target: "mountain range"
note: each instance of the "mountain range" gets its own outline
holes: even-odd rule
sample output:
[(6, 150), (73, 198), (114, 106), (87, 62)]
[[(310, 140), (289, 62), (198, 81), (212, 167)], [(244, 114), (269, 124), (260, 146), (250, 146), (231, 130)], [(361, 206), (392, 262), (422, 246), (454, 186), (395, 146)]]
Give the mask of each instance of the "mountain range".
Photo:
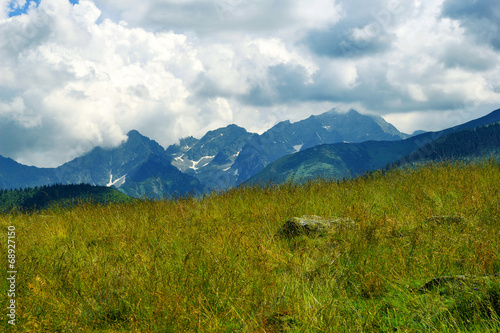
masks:
[(442, 131), (422, 133), (403, 140), (393, 141), (367, 141), (360, 143), (341, 143), (320, 145), (297, 153), (285, 156), (268, 165), (264, 170), (247, 180), (246, 184), (250, 185), (257, 184), (278, 183), (291, 180), (302, 181), (319, 178), (339, 179), (358, 176), (369, 171), (405, 165), (445, 159), (469, 159), (482, 157), (497, 156), (500, 149), (500, 108), (483, 117)]
[(45, 168), (27, 167), (7, 158), (0, 158), (0, 189), (22, 188), (55, 184), (87, 184), (119, 188), (121, 192), (133, 197), (159, 198), (202, 193), (203, 187), (196, 178), (183, 173), (171, 164), (171, 158), (158, 143), (133, 130), (127, 134), (128, 139), (116, 148), (108, 149), (97, 147), (84, 156), (79, 157), (56, 168)]
[(400, 140), (410, 136), (400, 132), (392, 125), (388, 123), (381, 117), (363, 115), (353, 110), (343, 114), (331, 110), (317, 116), (311, 116), (304, 120), (293, 123), (289, 121), (280, 122), (260, 135), (249, 133), (243, 128), (233, 125), (209, 132), (199, 140), (190, 137), (182, 140), (179, 144), (168, 147), (166, 151), (174, 159), (172, 163), (182, 171), (197, 178), (205, 187), (205, 192), (237, 186), (258, 173), (271, 163), (283, 156), (322, 144), (341, 142), (362, 142), (368, 140)]
[(237, 176), (236, 182), (228, 186), (241, 184), (264, 169), (267, 165), (286, 155), (293, 154), (321, 144), (338, 143), (342, 142), (357, 143), (369, 140), (400, 140), (410, 136), (400, 132), (393, 126), (380, 117), (363, 115), (353, 110), (343, 114), (339, 114), (333, 111), (326, 112), (318, 116), (312, 116), (304, 120), (294, 123), (287, 121), (281, 122), (259, 136), (254, 136), (243, 148), (229, 171), (230, 174)]
[[(161, 198), (208, 193), (214, 190), (222, 190), (242, 184), (264, 183), (291, 179), (309, 179), (316, 176), (339, 178), (355, 176), (367, 171), (383, 168), (390, 164), (397, 165), (418, 162), (417, 156), (432, 159), (448, 154), (459, 138), (471, 143), (469, 148), (456, 156), (463, 156), (477, 153), (473, 142), (483, 142), (475, 146), (489, 152), (495, 151), (495, 144), (488, 144), (498, 128), (497, 124), (489, 126), (485, 130), (478, 127), (500, 122), (500, 109), (468, 123), (437, 132), (420, 132), (410, 135), (400, 132), (393, 126), (380, 117), (361, 114), (353, 110), (346, 113), (339, 113), (334, 110), (297, 122), (283, 121), (261, 134), (252, 133), (234, 124), (208, 132), (201, 138), (187, 137), (165, 149), (156, 142), (133, 130), (126, 134), (128, 139), (115, 148), (95, 148), (86, 154), (55, 168), (37, 168), (20, 164), (11, 159), (0, 156), (0, 189), (22, 188), (54, 184), (88, 184), (113, 187), (132, 197)], [(430, 151), (439, 149), (435, 157)]]

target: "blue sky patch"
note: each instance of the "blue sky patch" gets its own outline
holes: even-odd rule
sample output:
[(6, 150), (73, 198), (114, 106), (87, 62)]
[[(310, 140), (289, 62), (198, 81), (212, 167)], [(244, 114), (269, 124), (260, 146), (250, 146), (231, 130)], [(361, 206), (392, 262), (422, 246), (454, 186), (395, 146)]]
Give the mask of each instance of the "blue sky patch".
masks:
[[(30, 4), (35, 3), (37, 7), (38, 6), (41, 0), (27, 0), (23, 7), (18, 6), (16, 1), (11, 1), (9, 5), (9, 17), (17, 16), (26, 13), (30, 5)], [(74, 4), (78, 4), (79, 0), (69, 0), (70, 3)]]

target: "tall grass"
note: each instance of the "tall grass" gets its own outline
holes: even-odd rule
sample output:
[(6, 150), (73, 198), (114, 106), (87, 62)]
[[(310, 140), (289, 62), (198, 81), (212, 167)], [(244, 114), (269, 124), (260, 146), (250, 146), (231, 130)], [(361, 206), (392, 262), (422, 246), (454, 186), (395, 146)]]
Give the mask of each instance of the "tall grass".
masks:
[[(2, 229), (6, 238), (7, 226), (15, 225), (17, 233), (17, 326), (7, 325), (6, 309), (7, 281), (1, 280), (2, 317), (0, 330), (26, 332), (355, 332), (391, 331), (412, 332), (500, 331), (500, 166), (492, 161), (484, 163), (460, 164), (430, 164), (417, 169), (375, 173), (352, 180), (337, 182), (319, 180), (301, 185), (287, 184), (280, 186), (240, 188), (210, 195), (200, 199), (181, 199), (174, 201), (148, 201), (100, 206), (84, 204), (72, 209), (50, 209), (29, 215), (15, 214), (0, 216)], [(291, 216), (311, 215), (349, 217), (356, 222), (356, 228), (339, 228), (318, 239), (302, 236), (289, 239), (275, 237), (276, 230)], [(433, 279), (445, 276), (466, 276), (423, 291), (422, 286)], [(436, 223), (431, 216), (458, 216), (463, 218), (455, 223)], [(2, 253), (6, 253), (6, 242), (1, 242)]]

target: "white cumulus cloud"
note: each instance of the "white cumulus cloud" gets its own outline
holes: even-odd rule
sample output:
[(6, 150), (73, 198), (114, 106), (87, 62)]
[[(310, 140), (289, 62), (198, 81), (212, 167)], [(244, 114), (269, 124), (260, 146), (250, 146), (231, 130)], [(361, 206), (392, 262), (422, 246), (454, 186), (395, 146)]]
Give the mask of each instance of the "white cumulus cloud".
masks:
[(184, 136), (193, 135), (199, 137), (209, 130), (232, 123), (259, 133), (283, 119), (299, 120), (335, 107), (343, 110), (352, 107), (364, 112), (383, 115), (401, 129), (410, 132), (416, 129), (438, 129), (476, 118), (500, 105), (500, 55), (496, 37), (484, 34), (480, 28), (484, 22), (496, 22), (492, 2), (472, 6), (464, 1), (453, 3), (449, 1), (345, 0), (126, 0), (122, 1), (82, 0), (74, 6), (68, 0), (41, 0), (38, 6), (31, 0), (26, 14), (9, 17), (12, 8), (24, 8), (25, 2), (0, 0), (0, 80), (0, 154), (30, 165), (57, 166), (98, 146), (110, 147), (119, 144), (129, 130), (136, 129), (166, 147)]

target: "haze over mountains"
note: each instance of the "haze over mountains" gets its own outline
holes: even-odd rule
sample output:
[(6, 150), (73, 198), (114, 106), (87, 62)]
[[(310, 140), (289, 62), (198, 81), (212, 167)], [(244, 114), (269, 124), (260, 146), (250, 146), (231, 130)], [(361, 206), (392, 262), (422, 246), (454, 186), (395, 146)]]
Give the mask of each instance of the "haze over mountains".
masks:
[[(279, 123), (260, 135), (248, 132), (242, 127), (231, 125), (207, 133), (200, 139), (189, 137), (180, 140), (179, 144), (169, 146), (165, 149), (156, 142), (133, 130), (127, 134), (128, 139), (116, 148), (106, 149), (98, 147), (87, 154), (55, 168), (40, 168), (24, 166), (8, 158), (0, 157), (0, 189), (6, 189), (55, 184), (73, 184), (86, 183), (94, 185), (117, 187), (121, 192), (134, 197), (162, 198), (183, 195), (196, 195), (229, 188), (244, 183), (258, 183), (287, 180), (291, 176), (306, 179), (318, 176), (340, 178), (358, 175), (366, 171), (383, 168), (392, 162), (401, 166), (404, 157), (422, 150), (434, 141), (448, 134), (472, 129), (500, 121), (500, 110), (468, 123), (438, 132), (425, 133), (413, 136), (400, 132), (381, 117), (363, 115), (353, 110), (341, 115), (334, 110), (293, 123), (286, 121)], [(494, 152), (495, 141), (484, 139), (495, 137), (498, 126), (491, 126), (486, 130), (478, 130), (465, 136), (471, 147), (476, 147), (475, 141), (479, 141), (483, 151)], [(460, 156), (471, 154), (470, 149)], [(415, 156), (406, 159), (414, 162)], [(457, 140), (458, 133), (451, 140)], [(442, 148), (446, 153), (450, 148)], [(445, 141), (440, 140), (441, 148)]]

